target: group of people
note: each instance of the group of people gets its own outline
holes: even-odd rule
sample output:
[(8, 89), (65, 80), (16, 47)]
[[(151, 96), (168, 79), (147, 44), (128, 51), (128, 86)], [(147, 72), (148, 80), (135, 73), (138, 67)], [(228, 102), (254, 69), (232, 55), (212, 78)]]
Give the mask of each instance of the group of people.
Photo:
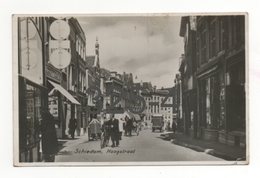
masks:
[(126, 136), (132, 136), (132, 131), (140, 128), (140, 124), (142, 123), (138, 122), (135, 118), (130, 118), (127, 116), (125, 116), (125, 119), (123, 124), (124, 134)]
[(106, 133), (105, 137), (105, 141), (108, 142), (111, 138), (112, 143), (111, 147), (115, 147), (119, 146), (119, 141), (122, 140), (122, 137), (123, 131), (125, 136), (132, 136), (132, 130), (139, 129), (141, 129), (140, 126), (141, 123), (135, 120), (137, 119), (133, 118), (129, 118), (128, 116), (125, 116), (124, 120), (123, 118), (117, 119), (115, 118), (114, 114), (110, 114), (109, 118), (104, 118), (104, 122), (101, 128), (102, 128), (102, 131)]
[(170, 127), (170, 122), (167, 123), (166, 128), (167, 131), (171, 131), (170, 130), (171, 127), (172, 128), (173, 133), (175, 133), (177, 128), (177, 126), (175, 122), (173, 120), (172, 125), (173, 126)]
[(114, 114), (110, 114), (110, 116), (107, 120), (107, 118), (104, 118), (104, 122), (102, 126), (102, 131), (104, 132), (106, 129), (105, 142), (108, 142), (111, 137), (112, 144), (111, 147), (118, 147), (119, 145), (119, 140), (123, 139), (121, 138), (122, 132), (120, 132), (119, 125), (119, 120), (114, 117)]
[[(42, 118), (40, 121), (40, 129), (42, 141), (42, 146), (43, 160), (46, 162), (54, 162), (55, 156), (58, 152), (58, 141), (55, 126), (55, 120), (54, 118), (47, 108), (40, 107), (40, 110)], [(104, 131), (105, 128), (106, 130), (107, 136), (107, 140), (108, 142), (110, 138), (112, 142), (112, 143), (111, 147), (115, 147), (119, 146), (119, 142), (122, 138), (123, 131), (125, 136), (131, 136), (132, 134), (132, 130), (137, 129), (137, 128), (141, 129), (141, 123), (135, 120), (135, 118), (131, 118), (126, 116), (123, 120), (123, 118), (117, 119), (115, 118), (114, 114), (110, 114), (110, 118), (104, 118), (104, 122), (101, 129)], [(73, 140), (74, 138), (74, 134), (77, 127), (77, 121), (75, 118), (71, 118), (69, 122), (69, 133), (71, 136)]]

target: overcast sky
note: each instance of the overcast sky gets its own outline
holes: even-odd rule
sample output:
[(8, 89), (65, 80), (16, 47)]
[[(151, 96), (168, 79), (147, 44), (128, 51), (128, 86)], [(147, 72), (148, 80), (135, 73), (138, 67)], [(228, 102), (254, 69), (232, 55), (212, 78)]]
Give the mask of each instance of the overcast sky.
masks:
[[(182, 37), (179, 36), (180, 22), (181, 17), (165, 15), (158, 16), (150, 15), (146, 15), (142, 16), (107, 16), (77, 17), (77, 18), (85, 33), (86, 39), (86, 56), (95, 55), (95, 48), (96, 36), (98, 36), (100, 57), (100, 66), (109, 70), (116, 71), (122, 74), (124, 72), (133, 74), (135, 82), (150, 82), (158, 88), (165, 87), (170, 87), (174, 86), (174, 79), (179, 67), (179, 58), (183, 52), (184, 46)], [(137, 81), (134, 77), (137, 76)]]

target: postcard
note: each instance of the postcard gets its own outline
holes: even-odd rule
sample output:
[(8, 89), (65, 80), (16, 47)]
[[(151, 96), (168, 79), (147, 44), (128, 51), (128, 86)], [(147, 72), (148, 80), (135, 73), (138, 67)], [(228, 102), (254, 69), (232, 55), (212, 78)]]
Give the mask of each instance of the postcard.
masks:
[(112, 14), (74, 14), (41, 14), (13, 15), (13, 102), (14, 166), (73, 166), (156, 165), (220, 165), (249, 164), (248, 85), (248, 13), (180, 13)]

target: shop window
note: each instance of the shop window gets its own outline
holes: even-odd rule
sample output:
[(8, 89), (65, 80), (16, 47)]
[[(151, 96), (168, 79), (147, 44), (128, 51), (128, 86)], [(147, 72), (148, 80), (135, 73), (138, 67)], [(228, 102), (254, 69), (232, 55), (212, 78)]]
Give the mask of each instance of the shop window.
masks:
[(30, 145), (35, 143), (38, 139), (39, 141), (39, 122), (41, 117), (39, 107), (40, 109), (41, 103), (41, 93), (40, 89), (37, 88), (27, 84), (26, 87), (26, 97), (25, 95), (26, 101), (26, 129), (25, 127), (26, 133), (26, 145)]

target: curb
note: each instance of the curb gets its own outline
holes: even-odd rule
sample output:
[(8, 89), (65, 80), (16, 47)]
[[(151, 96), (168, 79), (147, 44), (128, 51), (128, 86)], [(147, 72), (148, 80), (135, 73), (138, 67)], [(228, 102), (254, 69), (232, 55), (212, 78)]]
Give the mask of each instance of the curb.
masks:
[(182, 146), (188, 148), (189, 148), (196, 151), (203, 152), (204, 152), (210, 155), (224, 159), (230, 161), (235, 161), (239, 160), (240, 161), (245, 159), (242, 158), (238, 158), (232, 157), (216, 151), (213, 149), (207, 149), (199, 146), (188, 144), (181, 142), (178, 141), (174, 139), (171, 139), (171, 143)]

